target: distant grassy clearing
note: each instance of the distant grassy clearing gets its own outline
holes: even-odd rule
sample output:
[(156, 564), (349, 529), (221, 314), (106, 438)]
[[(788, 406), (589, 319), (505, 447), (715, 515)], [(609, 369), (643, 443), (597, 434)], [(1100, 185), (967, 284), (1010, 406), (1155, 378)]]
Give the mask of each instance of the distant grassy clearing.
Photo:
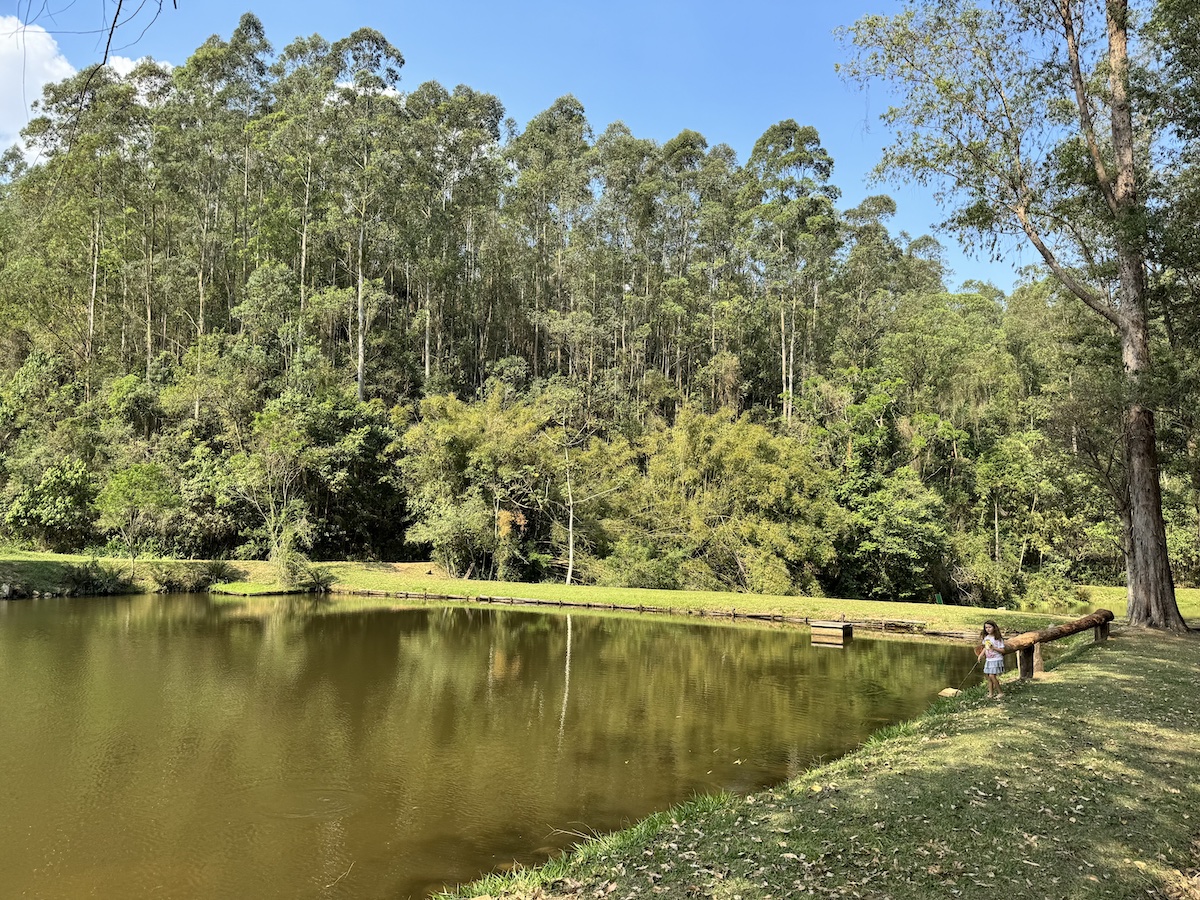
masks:
[[(1117, 617), (1127, 616), (1127, 593), (1125, 587), (1089, 586), (1084, 587), (1090, 596), (1094, 607), (1111, 609)], [(1180, 588), (1176, 587), (1176, 599), (1181, 613), (1186, 621), (1200, 620), (1200, 588)]]
[(428, 564), (332, 563), (326, 566), (336, 577), (335, 591), (364, 591), (480, 597), (522, 598), (552, 603), (594, 604), (667, 609), (680, 613), (749, 614), (818, 619), (846, 619), (856, 621), (906, 620), (924, 622), (930, 631), (978, 630), (984, 618), (994, 618), (1005, 632), (1028, 630), (1062, 618), (1045, 614), (941, 605), (697, 591), (674, 591), (539, 583), (535, 584), (469, 580), (447, 578)]
[[(1063, 617), (1044, 613), (942, 605), (692, 591), (669, 591), (554, 584), (511, 583), (449, 578), (435, 564), (335, 562), (319, 564), (333, 573), (337, 592), (377, 592), (523, 598), (545, 602), (663, 608), (683, 614), (748, 614), (817, 619), (845, 617), (855, 621), (906, 620), (924, 622), (929, 631), (964, 632), (977, 630), (985, 618), (994, 618), (1006, 633), (1034, 629)], [(91, 556), (0, 549), (0, 581), (16, 582), (37, 590), (61, 589), (67, 567), (87, 562)], [(285, 589), (275, 581), (275, 571), (269, 563), (261, 561), (232, 561), (241, 578), (218, 588), (246, 596), (278, 593)], [(1120, 618), (1125, 614), (1125, 588), (1088, 586), (1092, 608), (1109, 608)], [(1179, 604), (1185, 618), (1200, 622), (1200, 589), (1178, 589)], [(148, 568), (157, 562), (175, 562), (179, 565), (203, 565), (203, 561), (173, 561), (147, 557), (137, 560), (137, 582), (149, 591)], [(387, 599), (354, 598), (354, 608), (391, 605)], [(100, 561), (128, 572), (130, 560), (110, 557)], [(340, 593), (331, 598), (335, 604), (351, 604), (351, 597)]]

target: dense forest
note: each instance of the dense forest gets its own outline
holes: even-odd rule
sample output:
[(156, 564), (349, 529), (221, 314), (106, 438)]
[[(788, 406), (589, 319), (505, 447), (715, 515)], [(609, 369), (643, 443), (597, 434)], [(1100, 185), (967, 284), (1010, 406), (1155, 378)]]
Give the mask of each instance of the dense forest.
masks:
[[(1129, 369), (1120, 335), (1076, 297), (1056, 266), (1032, 270), (1012, 294), (972, 281), (950, 291), (939, 242), (888, 228), (896, 204), (883, 194), (843, 209), (831, 155), (814, 129), (790, 119), (768, 124), (747, 159), (689, 129), (660, 145), (615, 122), (597, 135), (576, 99), (567, 95), (518, 129), (498, 98), (466, 86), (400, 88), (401, 53), (369, 28), (331, 43), (314, 34), (275, 52), (252, 14), (226, 39), (213, 36), (178, 68), (145, 61), (127, 75), (96, 67), (50, 87), (0, 176), (0, 539), (62, 551), (96, 548), (208, 558), (435, 559), (460, 576), (673, 588), (724, 589), (1006, 605), (1070, 597), (1072, 583), (1120, 582), (1126, 568)], [(1167, 543), (1177, 583), (1200, 581), (1200, 475), (1197, 368), (1196, 113), (1186, 15), (1167, 2), (1146, 32), (1139, 133), (1169, 135), (1141, 142), (1148, 194), (1142, 227), (1150, 357), (1137, 396), (1156, 411)], [(1094, 252), (1073, 278), (1117, 278), (1095, 219), (1100, 187), (1086, 174), (1086, 150), (1066, 136), (1056, 149), (1060, 220)], [(983, 230), (979, 207), (950, 225)]]

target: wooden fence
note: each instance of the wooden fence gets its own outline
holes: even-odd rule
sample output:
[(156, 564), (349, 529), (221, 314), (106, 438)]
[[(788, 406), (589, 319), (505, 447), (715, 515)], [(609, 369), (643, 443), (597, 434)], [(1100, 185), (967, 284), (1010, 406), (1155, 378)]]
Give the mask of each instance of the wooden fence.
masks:
[(1035, 673), (1043, 671), (1040, 645), (1093, 628), (1095, 642), (1101, 642), (1108, 639), (1111, 622), (1114, 618), (1114, 614), (1105, 608), (1073, 621), (1035, 632), (1026, 632), (1005, 641), (1005, 654), (1013, 653), (1017, 655), (1019, 675), (1022, 680), (1032, 679)]

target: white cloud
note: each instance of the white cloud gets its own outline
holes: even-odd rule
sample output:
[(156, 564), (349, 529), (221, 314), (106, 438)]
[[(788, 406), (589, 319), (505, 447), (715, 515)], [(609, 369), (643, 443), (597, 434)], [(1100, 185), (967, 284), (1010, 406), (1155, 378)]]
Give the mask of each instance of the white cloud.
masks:
[(129, 74), (145, 57), (137, 59), (114, 55), (109, 57), (108, 65), (119, 77), (123, 78)]
[[(119, 77), (124, 78), (130, 74), (138, 65), (151, 59), (151, 57), (143, 56), (136, 59), (120, 56), (109, 56), (108, 65)], [(169, 72), (174, 69), (174, 65), (170, 63), (154, 60), (155, 64)]]
[(23, 24), (17, 17), (0, 15), (0, 84), (5, 86), (0, 92), (0, 152), (17, 141), (20, 130), (30, 121), (30, 104), (41, 97), (42, 87), (47, 83), (59, 81), (73, 74), (75, 70), (60, 51), (55, 38), (40, 26)]

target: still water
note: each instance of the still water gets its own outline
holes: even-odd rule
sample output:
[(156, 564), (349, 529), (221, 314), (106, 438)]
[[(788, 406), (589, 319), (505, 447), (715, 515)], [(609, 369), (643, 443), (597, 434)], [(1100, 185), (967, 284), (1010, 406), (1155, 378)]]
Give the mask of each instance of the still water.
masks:
[(943, 686), (959, 684), (975, 660), (964, 647), (860, 638), (845, 648), (812, 646), (806, 631), (459, 606), (348, 613), (315, 613), (303, 604), (281, 601), (244, 607), (214, 606), (204, 596), (0, 602), (0, 895), (37, 898), (407, 898), (516, 863), (535, 864), (589, 832), (611, 830), (705, 791), (750, 792), (857, 746), (877, 727), (917, 715)]

